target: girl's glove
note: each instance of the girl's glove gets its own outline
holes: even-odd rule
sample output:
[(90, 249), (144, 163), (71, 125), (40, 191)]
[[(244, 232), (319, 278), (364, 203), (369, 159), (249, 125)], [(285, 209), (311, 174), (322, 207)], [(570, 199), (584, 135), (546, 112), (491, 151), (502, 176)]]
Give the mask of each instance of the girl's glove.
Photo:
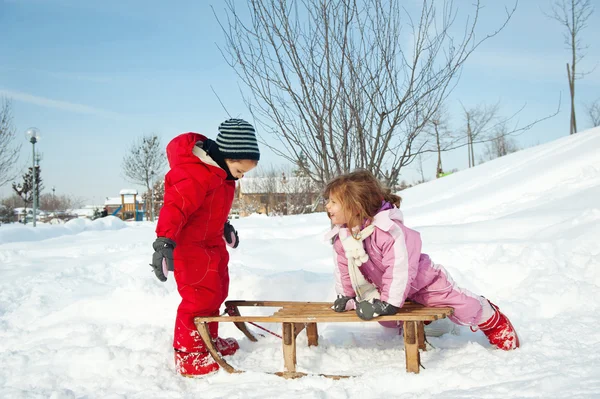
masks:
[(336, 312), (344, 312), (350, 310), (355, 309), (355, 298), (353, 297), (338, 295), (337, 299), (334, 302), (333, 306), (333, 310)]
[(378, 316), (390, 315), (394, 315), (398, 312), (399, 308), (379, 299), (374, 299), (373, 304), (374, 313)]
[(392, 305), (384, 301), (375, 298), (372, 302), (368, 301), (363, 301), (359, 303), (356, 309), (356, 312), (359, 317), (364, 320), (370, 320), (375, 317), (389, 315), (393, 315), (398, 312), (399, 308)]
[(173, 251), (175, 247), (175, 242), (165, 237), (159, 237), (153, 242), (153, 247), (155, 251), (152, 258), (152, 263), (150, 264), (156, 276), (161, 282), (167, 281), (168, 271), (174, 271)]
[(227, 221), (224, 225), (224, 237), (226, 241), (227, 245), (235, 249), (239, 244), (239, 237), (237, 232), (233, 226)]

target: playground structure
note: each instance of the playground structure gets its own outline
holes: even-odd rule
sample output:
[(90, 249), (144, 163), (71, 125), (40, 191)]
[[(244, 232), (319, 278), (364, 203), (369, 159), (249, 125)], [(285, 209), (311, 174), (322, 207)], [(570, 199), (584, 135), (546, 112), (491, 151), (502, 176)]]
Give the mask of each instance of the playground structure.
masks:
[(119, 191), (120, 199), (120, 205), (115, 201), (108, 198), (105, 203), (109, 213), (113, 216), (121, 217), (122, 220), (128, 220), (143, 221), (145, 214), (145, 203), (137, 199), (138, 193), (136, 189), (123, 189)]

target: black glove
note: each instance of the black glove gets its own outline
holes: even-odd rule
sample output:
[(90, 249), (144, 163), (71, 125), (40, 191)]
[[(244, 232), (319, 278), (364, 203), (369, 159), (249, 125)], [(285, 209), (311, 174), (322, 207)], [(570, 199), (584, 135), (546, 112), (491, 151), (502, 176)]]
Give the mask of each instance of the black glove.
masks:
[(159, 237), (153, 242), (153, 247), (155, 251), (152, 258), (152, 263), (150, 264), (156, 276), (160, 281), (165, 282), (167, 279), (168, 271), (174, 271), (173, 251), (176, 245), (174, 241), (164, 237)]
[(371, 302), (367, 301), (361, 301), (363, 302), (358, 302), (356, 308), (356, 312), (359, 318), (363, 320), (370, 320), (375, 317), (374, 312), (373, 305)]
[(344, 296), (339, 294), (337, 298), (334, 302), (333, 306), (333, 310), (336, 312), (345, 312), (347, 303), (351, 300), (354, 300), (354, 297)]
[(388, 315), (393, 315), (397, 313), (399, 309), (399, 308), (379, 299), (374, 299), (373, 304), (374, 313), (381, 316)]
[(224, 237), (226, 241), (227, 245), (235, 249), (239, 244), (239, 237), (237, 232), (233, 226), (227, 221), (224, 225)]
[(365, 301), (358, 303), (356, 310), (357, 315), (364, 320), (370, 320), (377, 316), (392, 315), (398, 312), (399, 308), (378, 299), (374, 299), (372, 303), (368, 301)]

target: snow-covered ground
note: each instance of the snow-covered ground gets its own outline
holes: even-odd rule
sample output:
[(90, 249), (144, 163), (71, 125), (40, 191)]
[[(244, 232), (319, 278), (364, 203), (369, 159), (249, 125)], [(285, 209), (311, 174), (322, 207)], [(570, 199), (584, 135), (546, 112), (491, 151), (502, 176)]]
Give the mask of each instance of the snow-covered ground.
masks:
[[(418, 375), (406, 374), (401, 338), (375, 323), (320, 324), (320, 346), (307, 348), (305, 334), (299, 335), (298, 370), (303, 372), (353, 375), (357, 377), (338, 381), (315, 376), (290, 381), (265, 373), (282, 370), (281, 342), (269, 334), (257, 343), (249, 342), (231, 323), (221, 325), (223, 335), (238, 338), (242, 349), (228, 361), (248, 373), (232, 375), (222, 371), (200, 379), (181, 378), (174, 373), (171, 343), (175, 311), (179, 299), (173, 279), (161, 284), (149, 269), (155, 227), (150, 223), (125, 223), (111, 217), (91, 222), (77, 219), (61, 226), (0, 226), (0, 398), (442, 398), (600, 397), (600, 134), (598, 128), (517, 153), (403, 192), (406, 225), (421, 231), (425, 250), (438, 263), (443, 263), (460, 285), (494, 300), (511, 319), (520, 334), (522, 348), (508, 353), (491, 349), (482, 333), (459, 327), (459, 334), (428, 339), (434, 347), (421, 355), (425, 369)], [(325, 213), (312, 215), (269, 218), (256, 216), (233, 221), (241, 237), (241, 247), (232, 251), (230, 299), (257, 299), (325, 301), (334, 299), (331, 248), (322, 238), (329, 225)], [(265, 326), (278, 332), (278, 325)]]

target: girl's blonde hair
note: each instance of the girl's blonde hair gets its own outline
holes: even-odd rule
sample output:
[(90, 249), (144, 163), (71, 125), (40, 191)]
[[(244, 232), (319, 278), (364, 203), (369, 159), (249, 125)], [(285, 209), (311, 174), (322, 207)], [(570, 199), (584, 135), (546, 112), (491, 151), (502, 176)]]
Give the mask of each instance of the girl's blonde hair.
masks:
[(391, 192), (390, 188), (386, 187), (370, 172), (366, 170), (358, 170), (353, 172), (339, 176), (331, 180), (326, 186), (323, 193), (324, 198), (329, 198), (333, 196), (339, 201), (348, 218), (347, 227), (351, 229), (358, 226), (360, 228), (366, 219), (371, 221), (382, 205), (382, 201), (386, 201), (400, 208), (401, 197)]

